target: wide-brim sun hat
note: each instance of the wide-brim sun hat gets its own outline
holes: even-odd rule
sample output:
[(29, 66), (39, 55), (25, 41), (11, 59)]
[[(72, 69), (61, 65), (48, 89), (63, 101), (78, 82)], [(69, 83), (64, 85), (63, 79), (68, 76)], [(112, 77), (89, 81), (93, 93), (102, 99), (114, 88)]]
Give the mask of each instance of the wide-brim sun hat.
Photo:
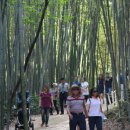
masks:
[(71, 91), (76, 89), (80, 89), (78, 90), (82, 89), (76, 84), (73, 84), (71, 87)]
[(53, 83), (54, 87), (55, 86), (59, 85), (57, 83)]

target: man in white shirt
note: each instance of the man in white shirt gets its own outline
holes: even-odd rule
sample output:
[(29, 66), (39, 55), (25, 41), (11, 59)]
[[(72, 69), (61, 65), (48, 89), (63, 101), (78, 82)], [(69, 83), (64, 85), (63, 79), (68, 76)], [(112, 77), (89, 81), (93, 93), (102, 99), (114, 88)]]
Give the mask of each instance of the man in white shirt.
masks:
[(64, 114), (64, 104), (66, 104), (66, 102), (68, 94), (69, 88), (69, 84), (65, 82), (65, 80), (66, 79), (62, 78), (60, 80), (61, 84), (60, 82), (59, 86), (60, 100), (61, 116), (62, 115)]
[(88, 89), (89, 83), (86, 81), (85, 80), (87, 79), (83, 78), (82, 79), (81, 85), (82, 93), (83, 97), (84, 95), (86, 102), (89, 96), (89, 87)]

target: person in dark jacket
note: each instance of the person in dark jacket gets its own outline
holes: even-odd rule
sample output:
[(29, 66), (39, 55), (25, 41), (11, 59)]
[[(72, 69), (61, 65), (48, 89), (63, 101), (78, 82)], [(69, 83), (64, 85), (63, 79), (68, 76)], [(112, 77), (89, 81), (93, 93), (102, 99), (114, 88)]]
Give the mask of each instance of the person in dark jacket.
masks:
[[(108, 105), (112, 103), (112, 94), (111, 96), (112, 88), (112, 78), (109, 74), (109, 73), (106, 74), (105, 85), (105, 90), (107, 97), (106, 95), (107, 103)], [(110, 101), (109, 99), (110, 97)]]
[(104, 91), (104, 84), (105, 82), (103, 73), (102, 75), (101, 73), (97, 81), (97, 88), (100, 98), (103, 99)]
[(108, 72), (106, 75), (105, 83), (105, 87), (106, 93), (111, 94), (112, 90), (112, 78), (109, 74)]

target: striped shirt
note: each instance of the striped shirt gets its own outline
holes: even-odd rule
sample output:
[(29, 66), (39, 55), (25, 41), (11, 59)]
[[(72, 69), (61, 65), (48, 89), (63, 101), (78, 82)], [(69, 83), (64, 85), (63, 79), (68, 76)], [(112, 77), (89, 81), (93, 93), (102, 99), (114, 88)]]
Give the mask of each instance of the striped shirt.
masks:
[(83, 105), (85, 101), (84, 96), (81, 96), (77, 98), (75, 98), (71, 96), (70, 95), (67, 99), (67, 103), (66, 101), (67, 105), (68, 109), (69, 107), (70, 112), (76, 113), (80, 113), (84, 112), (84, 108)]

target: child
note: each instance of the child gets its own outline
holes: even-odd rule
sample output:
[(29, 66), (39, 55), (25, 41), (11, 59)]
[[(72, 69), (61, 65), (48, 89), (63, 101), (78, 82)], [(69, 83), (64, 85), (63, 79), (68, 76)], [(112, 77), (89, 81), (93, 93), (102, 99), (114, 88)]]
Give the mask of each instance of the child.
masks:
[[(76, 127), (79, 126), (80, 130), (86, 130), (86, 125), (85, 116), (86, 115), (87, 118), (87, 111), (85, 105), (85, 101), (84, 96), (80, 96), (82, 95), (81, 90), (81, 88), (79, 86), (75, 85), (73, 85), (70, 90), (70, 95), (67, 99), (67, 111), (70, 121), (70, 130), (76, 130)], [(85, 115), (84, 114), (85, 112)]]
[(102, 110), (101, 103), (100, 99), (98, 95), (98, 91), (94, 89), (92, 89), (90, 93), (90, 97), (87, 102), (87, 107), (89, 119), (89, 126), (90, 130), (95, 130), (95, 124), (97, 129), (98, 130), (102, 130)]
[(53, 105), (53, 100), (51, 94), (49, 92), (49, 87), (47, 86), (46, 85), (43, 89), (43, 90), (40, 95), (40, 100), (41, 98), (40, 102), (41, 104), (42, 118), (42, 122), (41, 127), (42, 125), (43, 127), (44, 123), (47, 128), (48, 126), (49, 117), (50, 109)]

